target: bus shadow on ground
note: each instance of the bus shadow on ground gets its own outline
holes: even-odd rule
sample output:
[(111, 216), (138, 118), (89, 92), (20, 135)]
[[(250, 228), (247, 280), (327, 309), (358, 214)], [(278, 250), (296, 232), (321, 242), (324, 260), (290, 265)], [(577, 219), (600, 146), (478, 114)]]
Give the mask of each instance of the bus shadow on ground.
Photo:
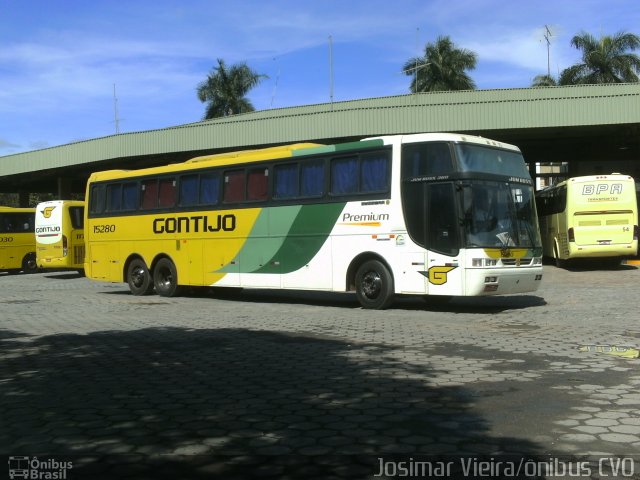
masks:
[[(565, 260), (562, 266), (556, 267), (560, 269), (573, 272), (586, 271), (620, 271), (637, 270), (639, 266), (620, 263), (599, 259), (572, 259), (570, 260)], [(544, 265), (555, 266), (555, 262), (551, 259), (544, 257)]]
[(439, 372), (431, 369), (427, 361), (420, 364), (403, 359), (404, 348), (377, 344), (353, 344), (347, 341), (276, 332), (235, 329), (187, 329), (171, 327), (121, 331), (94, 332), (87, 335), (63, 334), (24, 339), (19, 332), (4, 331), (0, 403), (6, 423), (0, 434), (0, 453), (73, 462), (73, 478), (238, 478), (370, 478), (378, 472), (380, 459), (405, 461), (427, 455), (426, 460), (435, 461), (434, 455), (458, 455), (539, 454), (544, 448), (528, 439), (490, 435), (491, 424), (475, 409), (473, 392), (464, 386), (436, 385)]
[(47, 274), (44, 278), (55, 280), (71, 280), (76, 279), (83, 278), (86, 276), (78, 272), (59, 271), (54, 274)]
[[(362, 308), (354, 293), (342, 293), (299, 290), (281, 290), (223, 287), (186, 287), (180, 295), (185, 297), (210, 299), (214, 300), (251, 303), (297, 304), (315, 306), (324, 306), (351, 309), (358, 309)], [(493, 314), (508, 310), (517, 310), (543, 306), (547, 304), (543, 297), (532, 295), (518, 295), (475, 297), (453, 297), (445, 302), (437, 296), (431, 297), (398, 295), (388, 309), (417, 311), (422, 310), (439, 312)], [(130, 290), (123, 289), (99, 292), (108, 295), (130, 295)]]

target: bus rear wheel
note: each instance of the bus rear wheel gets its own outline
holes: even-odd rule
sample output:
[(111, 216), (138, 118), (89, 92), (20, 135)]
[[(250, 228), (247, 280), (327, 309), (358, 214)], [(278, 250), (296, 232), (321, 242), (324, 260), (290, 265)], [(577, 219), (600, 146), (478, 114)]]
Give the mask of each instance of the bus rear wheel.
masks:
[(22, 270), (25, 274), (29, 274), (36, 273), (38, 269), (36, 258), (36, 254), (32, 252), (26, 255), (23, 260), (22, 265)]
[(556, 267), (561, 268), (565, 268), (567, 265), (567, 261), (561, 258), (560, 258), (558, 250), (557, 245), (554, 245), (554, 259)]
[(358, 269), (355, 277), (356, 295), (362, 307), (369, 309), (383, 309), (387, 307), (392, 303), (394, 296), (394, 287), (392, 274), (384, 264), (377, 260), (369, 260), (362, 264)]
[(167, 258), (162, 258), (157, 263), (153, 270), (153, 283), (156, 291), (160, 296), (169, 297), (173, 297), (178, 295), (179, 291), (177, 270), (173, 262)]
[(130, 263), (127, 269), (127, 281), (132, 294), (138, 296), (147, 295), (151, 293), (154, 287), (153, 280), (145, 262), (141, 259), (133, 259)]

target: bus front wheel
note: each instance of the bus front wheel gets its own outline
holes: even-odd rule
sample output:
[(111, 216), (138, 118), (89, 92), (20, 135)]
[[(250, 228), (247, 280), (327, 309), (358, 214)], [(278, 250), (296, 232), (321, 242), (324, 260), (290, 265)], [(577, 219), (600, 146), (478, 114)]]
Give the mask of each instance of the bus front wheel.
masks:
[(172, 297), (178, 295), (179, 293), (177, 270), (173, 262), (167, 258), (162, 258), (157, 263), (153, 271), (153, 282), (157, 293), (162, 296), (167, 297)]
[(393, 278), (391, 272), (384, 264), (377, 260), (369, 260), (364, 263), (358, 268), (355, 278), (356, 293), (358, 300), (363, 308), (372, 309), (383, 309), (389, 306), (393, 300), (394, 292)]
[(153, 280), (145, 262), (141, 259), (133, 259), (130, 263), (127, 270), (127, 280), (131, 293), (136, 296), (147, 295), (151, 293), (154, 287)]

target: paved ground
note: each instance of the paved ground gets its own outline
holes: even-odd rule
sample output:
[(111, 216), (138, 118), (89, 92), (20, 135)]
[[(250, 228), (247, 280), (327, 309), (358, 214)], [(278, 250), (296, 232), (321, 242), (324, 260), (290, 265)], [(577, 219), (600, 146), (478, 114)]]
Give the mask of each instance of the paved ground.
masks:
[[(150, 466), (160, 464), (167, 478), (245, 478), (247, 470), (266, 478), (374, 477), (381, 458), (406, 460), (426, 455), (573, 454), (640, 455), (640, 360), (577, 350), (581, 344), (640, 346), (638, 303), (640, 296), (640, 269), (628, 265), (615, 270), (563, 270), (547, 265), (541, 290), (531, 295), (456, 300), (446, 307), (426, 305), (421, 299), (403, 299), (387, 311), (362, 311), (352, 295), (201, 290), (183, 298), (131, 297), (125, 284), (97, 284), (70, 272), (0, 277), (0, 455), (17, 456), (73, 462), (66, 478), (95, 478), (97, 472), (107, 472), (107, 478), (147, 478)], [(49, 462), (40, 471), (60, 466)]]

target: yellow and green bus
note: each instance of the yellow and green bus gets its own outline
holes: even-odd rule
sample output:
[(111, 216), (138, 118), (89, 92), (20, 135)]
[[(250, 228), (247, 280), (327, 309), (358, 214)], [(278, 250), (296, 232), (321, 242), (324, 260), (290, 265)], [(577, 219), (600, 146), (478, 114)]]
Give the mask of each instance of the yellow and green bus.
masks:
[(540, 191), (536, 195), (543, 246), (544, 255), (553, 259), (558, 266), (564, 266), (568, 260), (591, 258), (608, 261), (613, 265), (618, 264), (622, 258), (634, 256), (638, 248), (638, 208), (634, 178), (627, 175), (611, 174), (573, 177)]
[[(154, 291), (163, 296), (175, 296), (182, 286), (209, 286), (354, 292), (364, 308), (386, 308), (397, 294), (440, 296), (473, 296), (529, 292), (538, 289), (542, 277), (541, 246), (531, 178), (520, 151), (514, 146), (469, 135), (429, 134), (386, 136), (337, 145), (301, 144), (199, 157), (183, 163), (131, 171), (105, 171), (92, 174), (87, 185), (85, 221), (86, 274), (90, 279), (128, 283), (132, 294), (141, 295)], [(478, 197), (485, 198), (492, 220), (477, 221)]]
[(39, 203), (36, 208), (35, 229), (37, 264), (39, 268), (57, 269), (72, 269), (83, 271), (84, 267), (84, 201), (54, 200)]
[(36, 259), (35, 238), (34, 234), (35, 212), (34, 208), (16, 208), (0, 206), (0, 271), (7, 271), (11, 273), (17, 273), (21, 271), (25, 273), (32, 273), (37, 270)]

